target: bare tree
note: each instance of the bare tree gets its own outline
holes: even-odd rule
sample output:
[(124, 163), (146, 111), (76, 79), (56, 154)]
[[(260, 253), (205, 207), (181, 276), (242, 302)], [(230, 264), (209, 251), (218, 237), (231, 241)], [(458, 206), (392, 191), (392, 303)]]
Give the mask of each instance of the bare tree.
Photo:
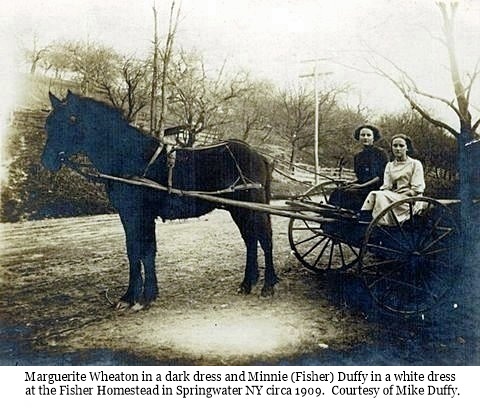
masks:
[(169, 98), (169, 111), (187, 130), (185, 145), (191, 146), (195, 143), (197, 134), (204, 131), (215, 132), (232, 121), (231, 109), (232, 103), (247, 93), (251, 86), (247, 75), (243, 73), (237, 73), (231, 78), (225, 73), (225, 63), (215, 75), (208, 75), (202, 58), (194, 54), (183, 52), (178, 53), (176, 61), (172, 64), (172, 68), (169, 76), (172, 93)]
[(272, 135), (272, 127), (270, 123), (272, 114), (272, 102), (274, 99), (275, 88), (272, 84), (266, 81), (261, 81), (251, 80), (247, 78), (245, 85), (245, 91), (239, 97), (234, 99), (228, 106), (228, 112), (232, 122), (226, 124), (220, 132), (247, 142), (260, 145), (266, 142)]
[(40, 62), (43, 61), (46, 55), (50, 49), (50, 45), (39, 46), (39, 38), (37, 33), (34, 33), (33, 38), (33, 46), (30, 50), (29, 48), (24, 49), (24, 54), (26, 59), (30, 66), (30, 74), (34, 75)]
[[(463, 75), (460, 67), (456, 44), (455, 27), (456, 14), (458, 9), (459, 3), (455, 1), (448, 3), (439, 0), (437, 4), (442, 18), (442, 37), (436, 37), (445, 48), (448, 58), (448, 66), (454, 93), (453, 98), (447, 98), (424, 91), (417, 84), (412, 76), (393, 61), (383, 56), (379, 56), (390, 65), (389, 69), (381, 68), (378, 63), (370, 61), (370, 64), (374, 71), (390, 81), (402, 94), (412, 108), (420, 114), (423, 119), (442, 129), (457, 139), (460, 183), (460, 196), (462, 203), (463, 224), (467, 227), (471, 208), (470, 204), (471, 200), (468, 165), (467, 167), (465, 148), (466, 144), (478, 136), (477, 131), (480, 124), (480, 118), (473, 119), (472, 114), (471, 93), (475, 82), (480, 72), (480, 58), (470, 73)], [(425, 105), (424, 100), (435, 101), (445, 106), (454, 113), (458, 120), (458, 126), (454, 127), (434, 115)]]
[[(153, 6), (154, 22), (154, 30), (152, 72), (150, 111), (150, 130), (151, 134), (163, 135), (166, 105), (167, 79), (169, 66), (172, 58), (174, 46), (174, 42), (178, 26), (181, 9), (180, 6), (177, 7), (175, 0), (172, 0), (170, 8), (168, 30), (163, 51), (160, 48), (160, 44), (158, 36), (158, 24), (157, 11), (155, 5)], [(160, 84), (160, 95), (158, 95), (158, 88)], [(160, 106), (158, 106), (158, 97), (160, 97)]]
[(68, 72), (72, 73), (71, 69), (70, 56), (66, 50), (65, 44), (61, 42), (53, 42), (49, 46), (45, 56), (42, 61), (42, 66), (46, 74), (51, 70), (55, 71), (54, 72), (54, 77), (57, 79), (61, 79)]
[[(280, 91), (277, 104), (275, 111), (275, 127), (281, 138), (288, 142), (290, 149), (290, 161), (292, 168), (299, 154), (308, 148), (313, 148), (314, 142), (314, 134), (315, 100), (311, 92), (300, 86), (300, 87)], [(332, 85), (327, 88), (320, 90), (318, 94), (319, 130), (320, 139), (326, 141), (330, 138), (335, 136), (337, 132), (344, 130), (345, 125), (343, 120), (333, 118), (333, 113), (339, 113), (338, 96), (343, 93), (348, 89), (348, 85), (341, 86), (337, 85)]]
[[(75, 42), (69, 42), (59, 43), (55, 45), (57, 60), (66, 65), (63, 69), (73, 74), (78, 82), (81, 90), (85, 95), (89, 95), (105, 77), (112, 77), (116, 75), (116, 68), (121, 62), (121, 56), (111, 48), (94, 43), (77, 41)], [(60, 54), (62, 56), (61, 60), (57, 59)]]
[(98, 78), (97, 85), (98, 90), (103, 91), (112, 105), (122, 110), (127, 121), (133, 121), (138, 113), (149, 104), (149, 95), (148, 86), (149, 88), (148, 63), (145, 61), (136, 59), (132, 57), (122, 57), (122, 61), (116, 66), (105, 72), (104, 76)]
[(300, 87), (281, 90), (278, 96), (277, 104), (275, 104), (273, 125), (276, 131), (289, 145), (290, 151), (290, 156), (289, 160), (292, 167), (297, 160), (298, 153), (308, 146), (313, 144), (314, 117), (315, 113), (314, 107), (315, 103), (312, 93), (301, 86)]

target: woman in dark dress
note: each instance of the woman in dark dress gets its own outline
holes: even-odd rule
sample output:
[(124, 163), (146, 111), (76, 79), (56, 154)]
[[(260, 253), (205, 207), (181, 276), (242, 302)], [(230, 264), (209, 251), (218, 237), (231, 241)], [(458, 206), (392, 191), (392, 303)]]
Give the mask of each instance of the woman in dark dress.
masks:
[(371, 125), (362, 125), (355, 130), (353, 136), (363, 146), (362, 150), (354, 156), (354, 169), (357, 179), (353, 182), (341, 187), (331, 193), (329, 204), (339, 207), (359, 211), (364, 201), (370, 191), (379, 189), (383, 182), (383, 178), (385, 167), (388, 161), (388, 156), (384, 150), (374, 146), (374, 142), (378, 141), (381, 137), (380, 131), (375, 127)]

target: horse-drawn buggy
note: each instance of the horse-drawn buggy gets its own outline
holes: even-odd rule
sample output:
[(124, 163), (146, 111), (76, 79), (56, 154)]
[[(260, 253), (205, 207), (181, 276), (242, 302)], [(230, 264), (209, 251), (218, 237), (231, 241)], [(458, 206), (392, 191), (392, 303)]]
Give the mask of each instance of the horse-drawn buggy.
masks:
[[(292, 202), (301, 214), (310, 214), (320, 217), (320, 221), (301, 220), (292, 216), (289, 225), (289, 241), (294, 254), (306, 267), (316, 272), (344, 273), (349, 272), (359, 275), (363, 280), (368, 291), (377, 304), (390, 311), (407, 314), (423, 312), (436, 304), (452, 287), (461, 269), (462, 261), (462, 235), (458, 218), (459, 200), (438, 200), (421, 196), (402, 199), (393, 203), (370, 221), (363, 220), (348, 209), (336, 208), (328, 204), (328, 190), (333, 182), (328, 182), (316, 188), (322, 193), (316, 197), (310, 192), (309, 196)], [(398, 210), (409, 214), (402, 222), (397, 216)]]
[[(440, 200), (419, 196), (406, 198), (393, 203), (370, 221), (363, 221), (354, 211), (330, 205), (328, 199), (331, 190), (343, 184), (345, 180), (331, 180), (316, 186), (300, 196), (281, 204), (269, 203), (272, 165), (268, 160), (243, 142), (233, 140), (198, 149), (189, 148), (175, 150), (175, 158), (158, 140), (129, 125), (114, 108), (92, 99), (78, 96), (69, 92), (65, 101), (50, 95), (53, 109), (46, 122), (47, 140), (41, 162), (49, 169), (55, 171), (65, 164), (105, 185), (109, 199), (118, 212), (125, 230), (127, 250), (130, 265), (129, 286), (118, 305), (123, 307), (141, 304), (147, 305), (157, 297), (158, 293), (155, 265), (156, 241), (155, 218), (174, 219), (196, 217), (218, 208), (227, 210), (238, 227), (246, 247), (246, 267), (239, 291), (248, 294), (258, 279), (257, 253), (259, 243), (265, 255), (265, 277), (261, 295), (271, 295), (277, 280), (273, 264), (270, 214), (290, 218), (288, 234), (292, 251), (302, 264), (315, 272), (332, 273), (352, 272), (361, 276), (369, 292), (377, 304), (389, 311), (409, 314), (422, 312), (436, 304), (451, 288), (461, 270), (462, 262), (463, 235), (459, 223), (459, 200)], [(86, 154), (91, 164), (86, 168), (70, 158), (79, 153)], [(400, 210), (407, 216), (401, 220), (396, 216)]]

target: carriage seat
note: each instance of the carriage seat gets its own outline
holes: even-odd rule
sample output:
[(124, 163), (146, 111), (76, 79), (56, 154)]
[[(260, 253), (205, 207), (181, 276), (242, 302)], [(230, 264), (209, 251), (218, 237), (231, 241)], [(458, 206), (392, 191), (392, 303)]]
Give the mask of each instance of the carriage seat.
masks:
[(228, 141), (224, 141), (213, 144), (190, 147), (180, 147), (182, 146), (176, 147), (178, 146), (173, 147), (173, 151), (182, 151), (180, 150), (189, 151), (199, 151), (211, 149), (227, 145)]

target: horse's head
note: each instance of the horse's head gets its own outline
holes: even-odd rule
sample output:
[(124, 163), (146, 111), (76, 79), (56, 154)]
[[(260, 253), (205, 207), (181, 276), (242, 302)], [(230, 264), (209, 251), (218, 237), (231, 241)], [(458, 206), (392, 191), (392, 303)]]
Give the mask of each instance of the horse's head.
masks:
[(58, 171), (62, 164), (62, 160), (66, 159), (82, 150), (84, 135), (81, 122), (81, 115), (79, 115), (79, 110), (80, 104), (79, 97), (68, 91), (67, 97), (63, 101), (59, 99), (51, 93), (48, 94), (52, 105), (52, 110), (47, 118), (45, 126), (47, 137), (42, 157), (42, 164), (49, 170), (54, 171)]

